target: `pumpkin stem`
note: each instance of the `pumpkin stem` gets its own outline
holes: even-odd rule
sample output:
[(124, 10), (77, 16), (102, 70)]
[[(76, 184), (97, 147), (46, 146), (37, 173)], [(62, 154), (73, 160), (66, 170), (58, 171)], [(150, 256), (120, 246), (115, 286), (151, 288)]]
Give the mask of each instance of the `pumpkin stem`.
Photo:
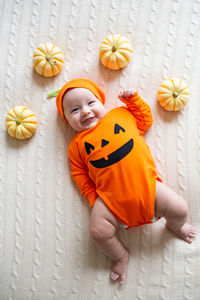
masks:
[(175, 98), (178, 97), (178, 92), (173, 92), (172, 96)]
[(56, 97), (61, 89), (59, 88), (60, 89), (56, 89), (51, 91), (47, 93), (47, 97), (49, 98)]
[(117, 49), (114, 45), (111, 50), (112, 52), (116, 52), (117, 50)]
[(20, 125), (21, 123), (22, 122), (18, 119), (15, 119), (16, 125)]
[(47, 54), (46, 59), (52, 67), (53, 66), (56, 64), (56, 61), (53, 61), (49, 55), (48, 56)]

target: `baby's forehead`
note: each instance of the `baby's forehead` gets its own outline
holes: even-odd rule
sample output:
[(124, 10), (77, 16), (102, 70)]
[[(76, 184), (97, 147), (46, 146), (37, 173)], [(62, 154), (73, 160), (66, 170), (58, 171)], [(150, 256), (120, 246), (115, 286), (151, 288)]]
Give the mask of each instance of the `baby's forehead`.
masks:
[(96, 97), (89, 89), (85, 88), (71, 88), (67, 90), (63, 96), (63, 103), (69, 103), (69, 104), (74, 102), (76, 100), (80, 100), (84, 98), (82, 97), (89, 97), (91, 98)]
[(66, 98), (74, 95), (76, 96), (81, 95), (81, 96), (86, 95), (91, 95), (95, 96), (89, 89), (85, 88), (71, 88), (69, 89), (65, 92), (65, 93), (63, 97), (65, 96)]

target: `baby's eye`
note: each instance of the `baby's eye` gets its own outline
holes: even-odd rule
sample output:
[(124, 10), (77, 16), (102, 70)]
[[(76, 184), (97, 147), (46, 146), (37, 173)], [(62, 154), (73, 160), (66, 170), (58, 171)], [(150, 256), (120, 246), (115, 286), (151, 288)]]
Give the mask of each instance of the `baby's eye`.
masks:
[(93, 100), (92, 100), (87, 103), (90, 105), (94, 103), (96, 102)]
[(75, 109), (72, 109), (71, 113), (77, 112), (78, 110), (78, 108), (73, 108)]

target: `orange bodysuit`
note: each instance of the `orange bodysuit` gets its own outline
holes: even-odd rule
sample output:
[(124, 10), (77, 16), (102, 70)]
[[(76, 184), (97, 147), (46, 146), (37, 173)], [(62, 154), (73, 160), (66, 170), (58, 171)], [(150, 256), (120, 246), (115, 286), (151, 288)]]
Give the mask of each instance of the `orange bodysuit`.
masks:
[(98, 195), (120, 222), (130, 227), (150, 223), (154, 216), (154, 206), (157, 175), (154, 162), (149, 149), (142, 135), (152, 124), (152, 115), (149, 107), (137, 93), (129, 100), (122, 99), (128, 107), (123, 106), (110, 110), (94, 127), (82, 132), (76, 134), (70, 143), (68, 152), (72, 178), (73, 178), (81, 192), (88, 200), (91, 206), (93, 206)]

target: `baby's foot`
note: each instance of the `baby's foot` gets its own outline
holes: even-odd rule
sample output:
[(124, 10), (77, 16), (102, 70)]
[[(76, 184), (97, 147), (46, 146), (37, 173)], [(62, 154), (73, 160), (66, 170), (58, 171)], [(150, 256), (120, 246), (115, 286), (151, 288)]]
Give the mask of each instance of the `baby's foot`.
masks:
[(184, 240), (189, 243), (192, 243), (193, 239), (195, 238), (196, 234), (197, 233), (195, 228), (189, 224), (187, 223), (185, 223), (182, 227), (177, 230), (175, 230), (167, 224), (168, 228), (179, 236)]
[(120, 279), (120, 283), (125, 283), (127, 275), (128, 264), (129, 260), (129, 255), (128, 251), (127, 251), (124, 257), (115, 263), (115, 264), (110, 274), (111, 279), (114, 280)]

